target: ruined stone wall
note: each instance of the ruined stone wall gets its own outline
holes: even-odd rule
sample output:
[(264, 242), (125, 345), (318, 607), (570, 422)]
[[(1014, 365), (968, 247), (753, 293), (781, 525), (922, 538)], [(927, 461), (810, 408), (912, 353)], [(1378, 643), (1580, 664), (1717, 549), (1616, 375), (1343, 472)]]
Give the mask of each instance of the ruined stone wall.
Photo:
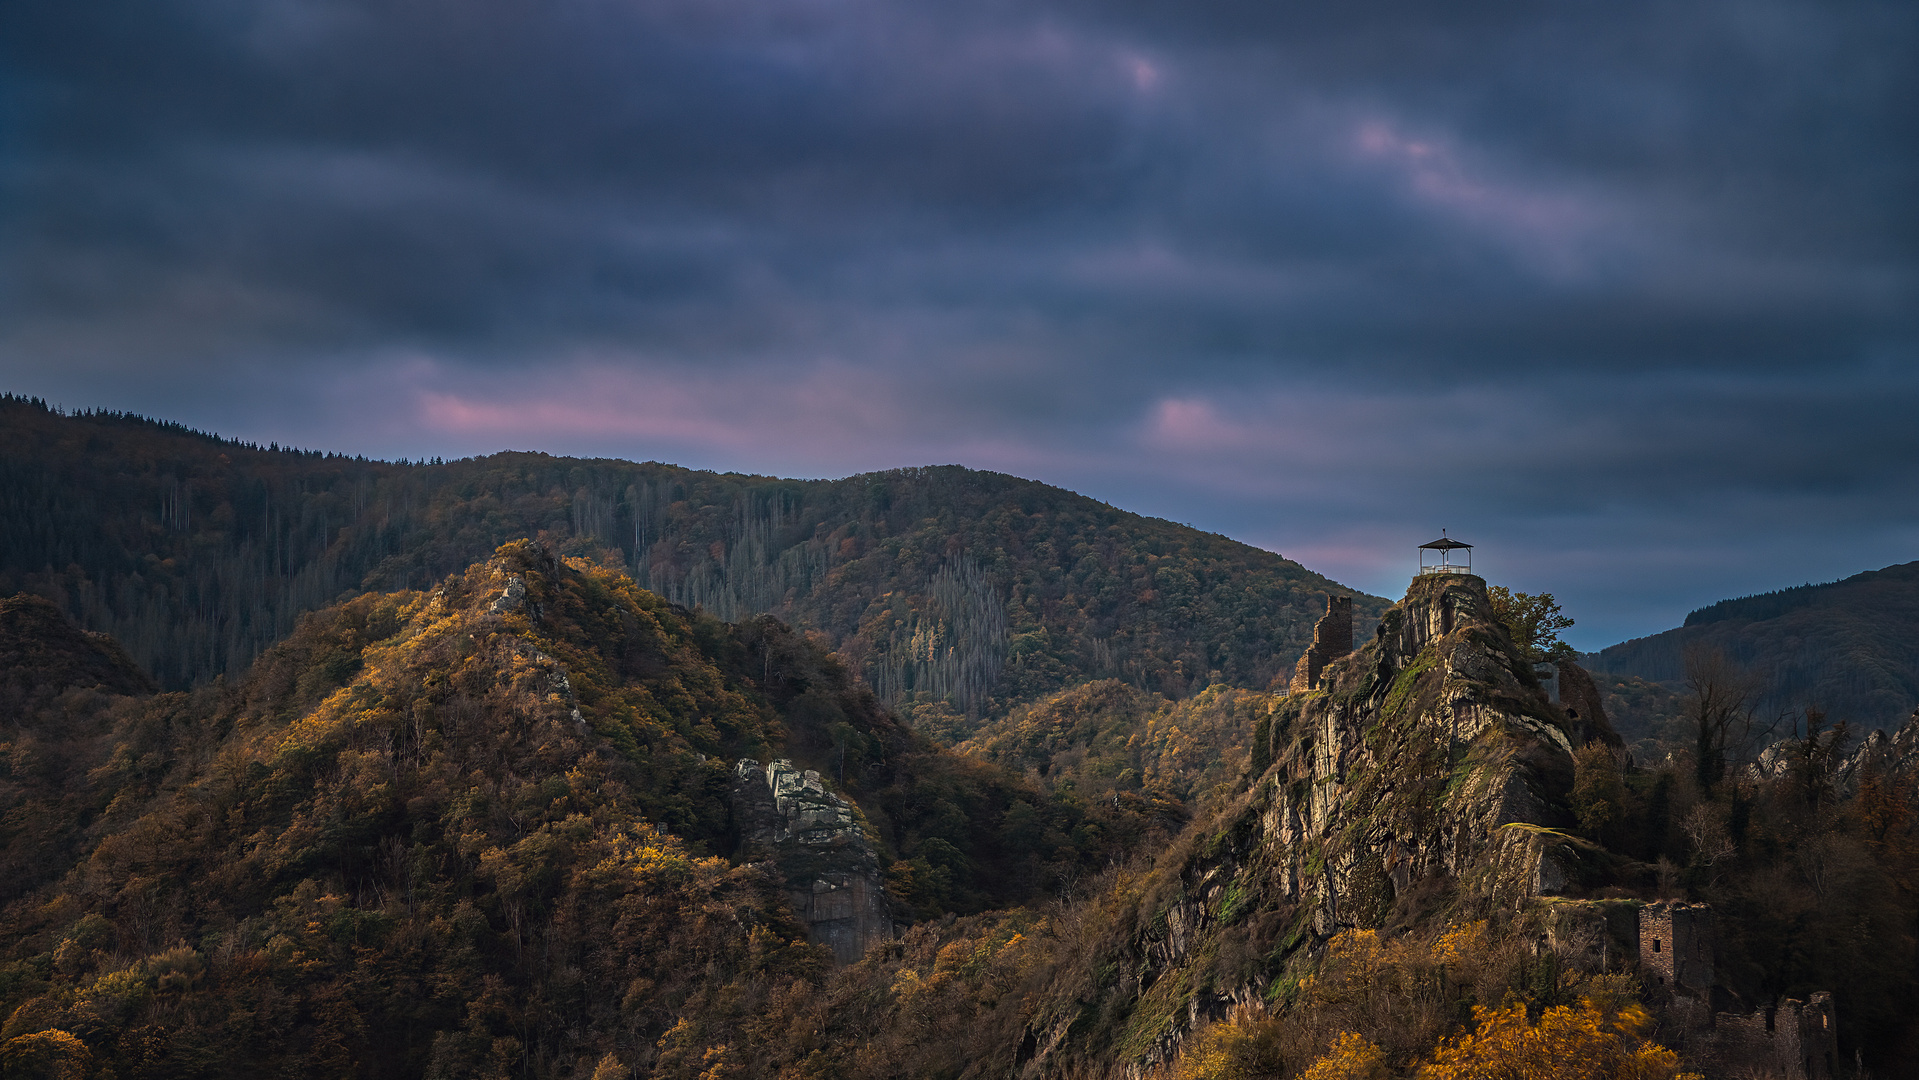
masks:
[(1695, 1041), (1692, 1054), (1715, 1075), (1791, 1077), (1800, 1080), (1832, 1080), (1836, 1054), (1836, 1020), (1830, 994), (1820, 991), (1805, 1001), (1788, 998), (1771, 1007), (1744, 1014), (1715, 1013), (1712, 1035)]
[(1662, 901), (1645, 905), (1640, 914), (1640, 971), (1648, 992), (1656, 1002), (1679, 996), (1709, 1002), (1714, 981), (1715, 928), (1713, 912), (1709, 905)]
[(787, 879), (786, 894), (796, 914), (807, 924), (810, 940), (830, 946), (837, 964), (853, 964), (874, 944), (892, 939), (893, 927), (877, 854), (863, 831), (856, 806), (826, 789), (820, 774), (812, 770), (800, 771), (783, 759), (764, 765), (750, 758), (736, 763), (733, 806), (745, 853), (751, 858), (771, 861)]
[(1732, 999), (1724, 990), (1715, 990), (1716, 923), (1709, 905), (1664, 901), (1644, 904), (1631, 900), (1579, 900), (1551, 898), (1543, 900), (1535, 910), (1542, 933), (1540, 944), (1568, 968), (1591, 972), (1637, 968), (1646, 992), (1645, 999), (1660, 1017), (1661, 1041), (1681, 1051), (1688, 1067), (1702, 1069), (1709, 1080), (1833, 1080), (1838, 1020), (1830, 993), (1818, 992), (1803, 1001), (1789, 998), (1748, 1012), (1725, 1008)]
[(1315, 623), (1312, 644), (1298, 662), (1289, 687), (1291, 693), (1307, 692), (1318, 688), (1322, 671), (1328, 663), (1353, 652), (1353, 618), (1352, 597), (1329, 596), (1326, 613)]

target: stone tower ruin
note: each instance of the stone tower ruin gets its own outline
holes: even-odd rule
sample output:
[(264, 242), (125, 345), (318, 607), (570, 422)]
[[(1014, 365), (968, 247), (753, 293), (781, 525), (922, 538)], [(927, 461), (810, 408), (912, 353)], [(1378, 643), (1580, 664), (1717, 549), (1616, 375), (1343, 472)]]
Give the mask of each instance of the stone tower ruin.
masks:
[(1661, 901), (1643, 907), (1640, 917), (1640, 969), (1648, 991), (1659, 1002), (1676, 997), (1688, 998), (1709, 1005), (1714, 980), (1714, 942), (1715, 928), (1712, 909), (1708, 905)]
[(1332, 661), (1353, 652), (1353, 602), (1351, 597), (1328, 595), (1326, 613), (1315, 624), (1311, 646), (1297, 663), (1289, 688), (1290, 693), (1308, 692), (1318, 687), (1322, 670)]

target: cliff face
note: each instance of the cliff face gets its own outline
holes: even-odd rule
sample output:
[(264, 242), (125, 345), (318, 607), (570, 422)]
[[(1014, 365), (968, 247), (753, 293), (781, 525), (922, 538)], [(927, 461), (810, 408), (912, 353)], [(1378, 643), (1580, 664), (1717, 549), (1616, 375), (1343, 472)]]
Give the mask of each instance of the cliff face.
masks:
[[(1136, 983), (1116, 989), (1136, 999), (1122, 1041), (1121, 1060), (1133, 1073), (1170, 1058), (1193, 1023), (1268, 996), (1312, 962), (1322, 944), (1341, 929), (1404, 926), (1446, 905), (1458, 910), (1506, 908), (1563, 890), (1581, 871), (1581, 848), (1557, 831), (1572, 823), (1566, 797), (1572, 783), (1575, 723), (1550, 702), (1491, 609), (1483, 579), (1468, 575), (1430, 575), (1417, 579), (1362, 649), (1326, 664), (1317, 691), (1279, 698), (1257, 736), (1265, 741), (1254, 760), (1272, 762), (1218, 818), (1219, 828), (1185, 857), (1176, 889), (1137, 937)], [(1071, 1035), (1059, 1027), (1035, 1039), (1045, 1049), (1030, 1062), (1038, 1072), (1049, 1071), (1048, 1052), (1073, 1056)]]
[(1404, 600), (1383, 619), (1373, 644), (1326, 672), (1325, 693), (1289, 700), (1276, 711), (1271, 738), (1276, 764), (1255, 790), (1270, 799), (1260, 816), (1263, 837), (1292, 851), (1296, 870), (1306, 868), (1305, 849), (1318, 846), (1326, 868), (1315, 885), (1301, 873), (1301, 894), (1317, 903), (1316, 923), (1322, 932), (1381, 919), (1419, 885), (1470, 877), (1473, 892), (1509, 900), (1558, 890), (1565, 884), (1564, 854), (1537, 829), (1570, 824), (1564, 798), (1572, 779), (1573, 728), (1559, 709), (1550, 704), (1491, 609), (1483, 580), (1469, 575), (1428, 575), (1415, 581)]
[(864, 832), (857, 807), (826, 789), (818, 771), (796, 769), (785, 759), (765, 765), (747, 757), (735, 765), (734, 811), (742, 836), (743, 855), (771, 862), (786, 879), (785, 891), (795, 913), (806, 924), (810, 940), (831, 947), (837, 964), (855, 963), (870, 946), (891, 939), (893, 928), (877, 854)]

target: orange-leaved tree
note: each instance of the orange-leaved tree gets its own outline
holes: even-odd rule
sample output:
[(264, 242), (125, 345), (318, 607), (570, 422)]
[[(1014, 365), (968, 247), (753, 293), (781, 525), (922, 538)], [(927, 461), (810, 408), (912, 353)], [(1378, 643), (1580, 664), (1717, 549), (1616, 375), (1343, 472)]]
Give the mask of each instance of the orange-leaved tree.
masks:
[(1345, 1032), (1336, 1037), (1326, 1054), (1312, 1063), (1301, 1075), (1300, 1080), (1384, 1080), (1391, 1075), (1387, 1066), (1385, 1053), (1379, 1046), (1357, 1033)]
[(1473, 1029), (1441, 1044), (1431, 1059), (1417, 1074), (1419, 1080), (1699, 1080), (1698, 1074), (1680, 1072), (1678, 1055), (1646, 1037), (1654, 1024), (1644, 1008), (1636, 1003), (1602, 994), (1583, 997), (1577, 1005), (1550, 1008), (1535, 1022), (1530, 1020), (1525, 1003), (1515, 1000), (1494, 1009), (1475, 1005)]

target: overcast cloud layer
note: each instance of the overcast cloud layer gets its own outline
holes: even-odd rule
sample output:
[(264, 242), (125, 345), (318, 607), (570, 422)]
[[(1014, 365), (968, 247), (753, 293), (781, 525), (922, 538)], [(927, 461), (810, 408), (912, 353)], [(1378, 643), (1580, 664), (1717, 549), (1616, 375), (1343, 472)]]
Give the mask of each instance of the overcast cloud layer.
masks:
[(1270, 547), (1361, 589), (1398, 596), (1419, 543), (1444, 528), (1471, 541), (1492, 580), (1560, 595), (1586, 648), (1666, 628), (1699, 603), (1919, 558), (1919, 12), (1909, 0), (1735, 0), (1641, 3), (940, 0), (13, 0), (0, 8), (0, 386), (76, 407), (122, 407), (248, 438), (389, 456), (461, 455), (516, 447), (810, 477), (945, 461), (1018, 473)]

